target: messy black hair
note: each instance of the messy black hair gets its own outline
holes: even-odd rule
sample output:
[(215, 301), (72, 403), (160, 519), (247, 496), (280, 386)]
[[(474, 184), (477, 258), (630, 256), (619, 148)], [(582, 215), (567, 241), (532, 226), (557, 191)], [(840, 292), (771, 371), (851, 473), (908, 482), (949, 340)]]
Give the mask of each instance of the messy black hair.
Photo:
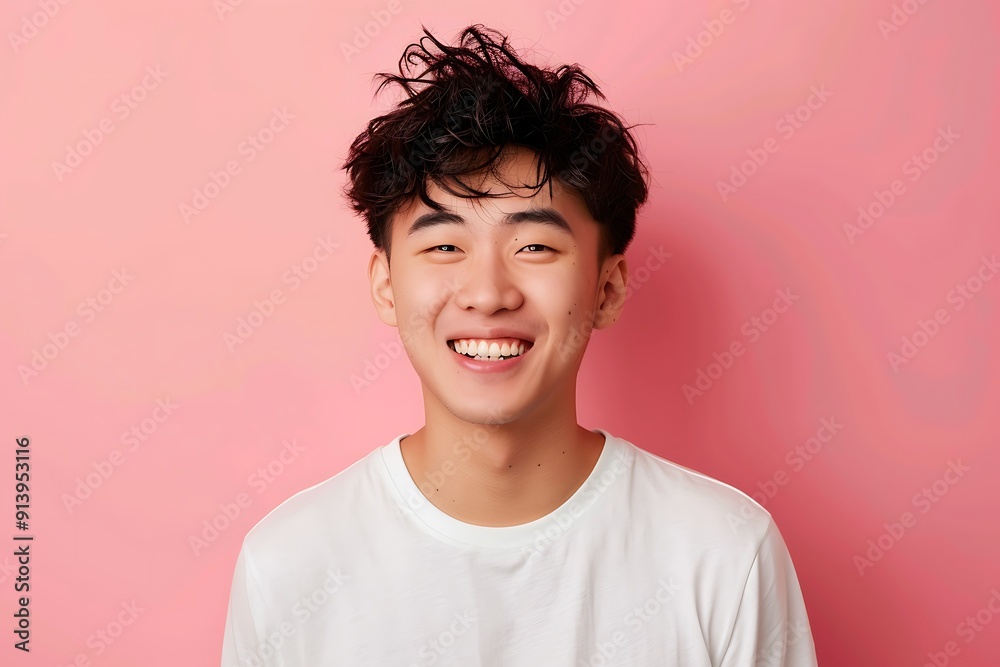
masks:
[[(522, 146), (536, 152), (539, 177), (535, 192), (546, 184), (554, 173), (561, 183), (579, 194), (601, 229), (597, 267), (611, 254), (624, 253), (635, 234), (636, 210), (646, 201), (648, 172), (630, 130), (614, 113), (586, 101), (590, 94), (606, 99), (594, 81), (577, 65), (563, 65), (552, 71), (528, 64), (512, 52), (506, 36), (477, 23), (462, 30), (456, 47), (443, 44), (421, 25), (425, 36), (405, 49), (399, 63), (399, 74), (379, 73), (376, 97), (387, 84), (398, 83), (408, 95), (391, 112), (373, 119), (352, 143), (343, 166), (350, 176), (344, 192), (354, 211), (364, 216), (372, 243), (390, 258), (391, 218), (416, 196), (435, 212), (445, 210), (427, 194), (427, 179), (457, 197), (476, 198), (499, 196), (478, 190), (456, 177), (484, 173), (503, 183), (499, 167), (505, 147)], [(438, 51), (434, 53), (423, 44), (428, 39)]]

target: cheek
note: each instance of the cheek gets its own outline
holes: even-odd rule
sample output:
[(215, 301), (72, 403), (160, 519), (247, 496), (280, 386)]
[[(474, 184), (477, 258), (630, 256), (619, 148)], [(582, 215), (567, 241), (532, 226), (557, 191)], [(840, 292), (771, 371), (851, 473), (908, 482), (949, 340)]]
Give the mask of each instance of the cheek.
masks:
[(573, 314), (570, 319), (567, 339), (574, 348), (579, 348), (586, 344), (590, 337), (593, 329), (595, 310), (587, 305), (581, 304), (573, 308)]
[(550, 312), (557, 308), (561, 309), (561, 315), (564, 320), (573, 322), (592, 317), (593, 306), (596, 286), (585, 281), (582, 281), (579, 275), (568, 275), (546, 294), (539, 297), (545, 301)]
[[(536, 296), (536, 303), (540, 312), (545, 313), (549, 322), (551, 339), (557, 349), (569, 354), (577, 353), (591, 333), (594, 316), (593, 295), (587, 291), (587, 286), (567, 282), (563, 286), (563, 290), (551, 289)], [(569, 286), (573, 286), (571, 291), (564, 291)]]
[(582, 347), (591, 336), (597, 311), (596, 306), (596, 284), (579, 284), (569, 301), (564, 312), (567, 332), (566, 337), (569, 345), (575, 349)]
[(406, 289), (396, 295), (396, 303), (400, 334), (406, 345), (412, 340), (433, 334), (433, 329), (436, 318), (446, 302), (447, 293), (437, 287), (426, 285), (414, 285), (410, 282)]

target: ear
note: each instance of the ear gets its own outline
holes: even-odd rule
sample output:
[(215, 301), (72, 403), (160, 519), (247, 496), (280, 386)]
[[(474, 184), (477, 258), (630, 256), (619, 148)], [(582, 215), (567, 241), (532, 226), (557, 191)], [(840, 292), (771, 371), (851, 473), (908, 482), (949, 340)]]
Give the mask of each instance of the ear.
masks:
[(386, 325), (397, 326), (397, 321), (388, 262), (382, 249), (377, 249), (371, 256), (368, 269), (372, 299), (379, 317)]
[(605, 261), (598, 279), (598, 294), (593, 329), (603, 329), (609, 327), (621, 316), (626, 298), (626, 293), (629, 277), (627, 264), (624, 253), (609, 256)]

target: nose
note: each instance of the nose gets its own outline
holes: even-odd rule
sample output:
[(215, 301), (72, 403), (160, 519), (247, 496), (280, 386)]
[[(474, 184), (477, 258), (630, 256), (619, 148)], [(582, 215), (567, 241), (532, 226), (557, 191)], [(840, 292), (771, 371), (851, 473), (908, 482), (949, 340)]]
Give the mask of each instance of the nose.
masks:
[(503, 258), (487, 252), (463, 263), (463, 274), (460, 278), (460, 285), (455, 292), (455, 304), (463, 310), (473, 308), (487, 314), (491, 314), (501, 309), (513, 310), (519, 307), (523, 301), (523, 295)]

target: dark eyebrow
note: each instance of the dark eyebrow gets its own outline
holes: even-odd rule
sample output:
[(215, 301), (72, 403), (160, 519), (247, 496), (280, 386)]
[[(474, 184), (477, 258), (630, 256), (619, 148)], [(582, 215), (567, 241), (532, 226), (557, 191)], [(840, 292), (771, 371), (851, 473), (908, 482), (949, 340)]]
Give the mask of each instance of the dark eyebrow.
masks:
[[(556, 210), (549, 208), (533, 208), (508, 214), (501, 219), (501, 223), (511, 225), (529, 223), (535, 223), (552, 226), (574, 236), (572, 229), (564, 217)], [(456, 214), (445, 212), (433, 211), (419, 216), (412, 224), (407, 233), (407, 237), (423, 230), (441, 224), (452, 224), (467, 225), (466, 219)]]

